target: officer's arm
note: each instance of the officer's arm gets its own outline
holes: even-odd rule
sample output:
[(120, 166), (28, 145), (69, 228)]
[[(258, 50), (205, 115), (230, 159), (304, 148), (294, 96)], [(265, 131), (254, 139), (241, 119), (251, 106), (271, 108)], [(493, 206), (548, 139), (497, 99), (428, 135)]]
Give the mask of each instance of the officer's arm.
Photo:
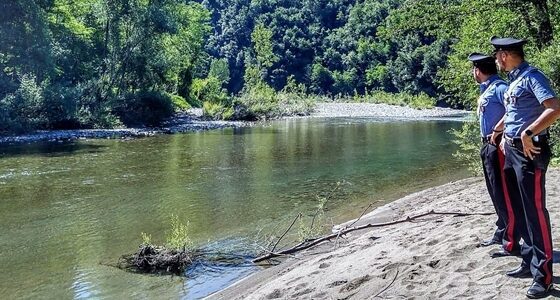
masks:
[[(560, 118), (560, 103), (558, 98), (552, 98), (542, 102), (545, 109), (537, 119), (531, 124), (527, 128), (535, 134), (537, 134), (549, 127), (558, 119)], [(526, 133), (522, 132), (522, 137)]]

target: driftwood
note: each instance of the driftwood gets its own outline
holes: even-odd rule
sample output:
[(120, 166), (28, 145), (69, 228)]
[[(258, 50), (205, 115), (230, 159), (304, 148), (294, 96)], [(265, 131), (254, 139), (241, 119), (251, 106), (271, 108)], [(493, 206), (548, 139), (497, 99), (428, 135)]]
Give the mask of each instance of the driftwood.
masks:
[(307, 240), (298, 244), (288, 249), (277, 252), (272, 251), (265, 255), (256, 258), (252, 260), (253, 263), (257, 263), (265, 260), (298, 252), (312, 247), (323, 242), (354, 231), (370, 228), (389, 226), (407, 222), (411, 222), (417, 219), (432, 215), (445, 215), (457, 217), (480, 215), (492, 215), (496, 213), (485, 212), (479, 213), (446, 212), (438, 212), (431, 210), (429, 212), (407, 217), (404, 219), (383, 223), (374, 224), (370, 223), (358, 226), (350, 227), (341, 230), (335, 233), (313, 239)]
[(195, 251), (168, 249), (151, 245), (142, 245), (137, 252), (131, 255), (122, 256), (118, 264), (119, 268), (131, 271), (143, 273), (170, 274), (178, 275), (183, 274), (186, 269), (201, 253)]

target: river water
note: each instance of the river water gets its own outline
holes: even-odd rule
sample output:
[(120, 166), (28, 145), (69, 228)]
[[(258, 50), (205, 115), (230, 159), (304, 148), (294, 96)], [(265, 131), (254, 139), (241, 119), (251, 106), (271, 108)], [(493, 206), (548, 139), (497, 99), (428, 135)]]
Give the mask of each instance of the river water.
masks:
[(465, 168), (450, 155), (455, 149), (448, 130), (461, 127), (461, 122), (451, 120), (411, 121), (379, 119), (292, 119), (277, 121), (265, 126), (237, 129), (228, 129), (127, 140), (87, 140), (65, 143), (51, 143), (0, 147), (0, 294), (11, 299), (131, 298), (192, 299), (201, 297), (259, 269), (247, 264), (234, 268), (204, 265), (189, 270), (189, 277), (150, 276), (126, 272), (113, 267), (121, 255), (134, 252), (140, 244), (142, 232), (151, 234), (153, 242), (164, 243), (173, 214), (188, 225), (191, 239), (198, 246), (234, 249), (247, 248), (258, 234), (283, 231), (300, 211), (308, 217), (317, 209), (318, 198), (328, 196), (340, 181), (340, 187), (328, 198), (326, 214), (329, 223), (341, 222), (358, 216), (370, 202), (377, 206), (412, 192), (469, 176)]

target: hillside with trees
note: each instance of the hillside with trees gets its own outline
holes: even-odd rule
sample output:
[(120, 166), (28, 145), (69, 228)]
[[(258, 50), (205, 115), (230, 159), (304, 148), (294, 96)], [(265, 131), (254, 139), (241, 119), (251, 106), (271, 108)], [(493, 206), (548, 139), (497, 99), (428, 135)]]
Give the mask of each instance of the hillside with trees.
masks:
[(542, 1), (420, 0), (205, 0), (196, 2), (177, 0), (12, 0), (0, 2), (0, 34), (4, 41), (0, 46), (0, 132), (20, 132), (39, 129), (76, 128), (102, 128), (124, 126), (156, 125), (175, 112), (194, 106), (203, 107), (207, 117), (222, 119), (261, 119), (308, 112), (317, 97), (360, 100), (375, 98), (376, 93), (391, 94), (395, 97), (422, 97), (443, 106), (472, 108), (477, 93), (466, 57), (472, 51), (491, 52), (490, 36), (513, 36), (528, 39), (528, 60), (542, 69), (552, 80), (555, 88), (560, 88), (560, 44), (558, 38), (560, 19), (560, 2), (555, 0)]

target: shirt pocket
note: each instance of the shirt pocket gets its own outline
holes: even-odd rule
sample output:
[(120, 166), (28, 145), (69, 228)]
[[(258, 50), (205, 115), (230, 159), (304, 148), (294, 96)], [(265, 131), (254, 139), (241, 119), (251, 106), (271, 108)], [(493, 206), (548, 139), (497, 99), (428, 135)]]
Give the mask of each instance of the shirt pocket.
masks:
[(510, 105), (517, 108), (521, 108), (523, 107), (530, 106), (530, 104), (525, 101), (530, 95), (528, 90), (524, 83), (520, 83), (515, 87), (511, 90), (509, 92), (505, 100), (507, 101), (508, 105)]

